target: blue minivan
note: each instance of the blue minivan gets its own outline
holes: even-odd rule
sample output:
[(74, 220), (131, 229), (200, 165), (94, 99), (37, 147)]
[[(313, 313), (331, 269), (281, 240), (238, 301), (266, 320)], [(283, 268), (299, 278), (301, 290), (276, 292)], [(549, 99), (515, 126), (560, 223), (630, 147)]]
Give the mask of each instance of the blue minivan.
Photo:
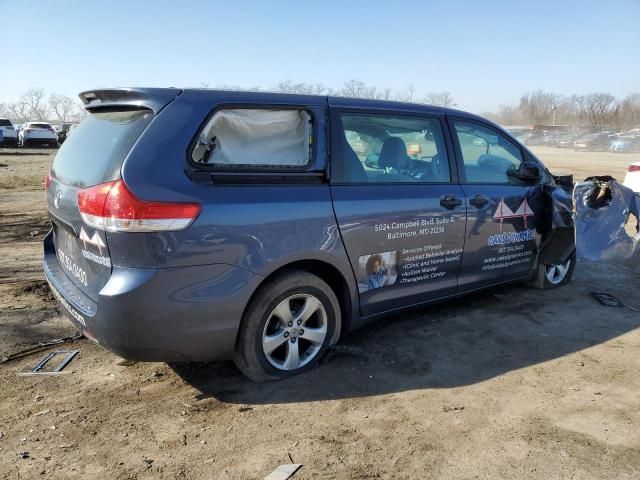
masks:
[(59, 150), (45, 184), (52, 229), (44, 240), (44, 270), (51, 289), (71, 320), (91, 339), (123, 358), (141, 361), (204, 361), (233, 358), (240, 370), (254, 382), (278, 379), (310, 369), (343, 334), (383, 315), (510, 282), (527, 282), (540, 288), (554, 288), (570, 281), (575, 264), (573, 207), (567, 179), (552, 176), (531, 152), (500, 127), (478, 116), (459, 111), (424, 105), (331, 97), (191, 89), (101, 89), (79, 94), (89, 115)]

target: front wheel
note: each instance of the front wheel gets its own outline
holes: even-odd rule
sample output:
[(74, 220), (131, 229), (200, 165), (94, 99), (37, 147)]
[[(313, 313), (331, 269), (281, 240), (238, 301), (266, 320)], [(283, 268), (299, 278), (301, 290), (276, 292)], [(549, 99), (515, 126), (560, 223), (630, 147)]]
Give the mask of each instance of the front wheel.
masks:
[(571, 281), (576, 263), (576, 252), (574, 251), (568, 259), (564, 263), (550, 264), (546, 265), (541, 263), (538, 264), (538, 269), (534, 278), (529, 284), (531, 286), (535, 288), (544, 289), (556, 288), (565, 285)]
[(327, 351), (336, 328), (341, 320), (341, 314), (338, 300), (332, 289), (319, 277), (301, 270), (290, 270), (281, 274), (260, 290), (247, 308), (239, 332), (234, 355), (234, 361), (240, 370), (250, 379), (256, 382), (282, 379), (305, 371), (313, 367)]

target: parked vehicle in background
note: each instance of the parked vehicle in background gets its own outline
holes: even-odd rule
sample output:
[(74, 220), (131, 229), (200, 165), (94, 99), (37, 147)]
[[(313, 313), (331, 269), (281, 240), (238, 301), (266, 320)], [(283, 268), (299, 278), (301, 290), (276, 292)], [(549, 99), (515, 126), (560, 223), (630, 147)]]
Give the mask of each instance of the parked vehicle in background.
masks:
[(611, 133), (593, 133), (581, 137), (576, 140), (573, 145), (574, 150), (579, 151), (604, 151), (608, 150), (611, 139)]
[(498, 126), (478, 116), (447, 108), (337, 97), (203, 90), (153, 89), (109, 89), (80, 94), (89, 116), (62, 146), (44, 183), (52, 228), (44, 240), (43, 269), (53, 293), (73, 322), (91, 339), (126, 359), (146, 361), (197, 361), (233, 358), (241, 371), (256, 382), (282, 378), (310, 369), (343, 334), (387, 313), (465, 294), (502, 283), (531, 281), (538, 288), (556, 288), (570, 281), (575, 262), (575, 240), (571, 201), (566, 179), (551, 176), (539, 159)]
[(554, 145), (557, 148), (573, 148), (575, 141), (581, 136), (573, 133), (568, 133), (562, 135), (558, 137)]
[(3, 146), (4, 135), (2, 130), (0, 128), (0, 146)]
[(633, 190), (636, 194), (640, 195), (640, 161), (633, 163), (629, 166), (624, 180), (623, 185)]
[(73, 123), (65, 123), (63, 124), (54, 126), (57, 136), (59, 145), (62, 145), (68, 136), (70, 130), (73, 125), (76, 125)]
[(520, 142), (527, 146), (541, 146), (545, 144), (545, 138), (548, 132), (542, 131), (529, 131), (531, 132), (524, 133), (519, 139)]
[(58, 147), (58, 137), (52, 125), (44, 122), (28, 122), (24, 124), (19, 133), (19, 137), (18, 142), (21, 147), (32, 146), (41, 146)]
[(77, 129), (80, 125), (81, 124), (73, 123), (75, 124), (71, 124), (71, 125), (68, 131), (67, 130), (66, 138), (69, 138), (70, 135), (77, 130)]
[(622, 136), (610, 141), (609, 147), (609, 151), (613, 152), (624, 153), (631, 153), (640, 152), (640, 137), (626, 137)]
[(13, 146), (17, 145), (17, 131), (15, 127), (9, 119), (4, 119), (0, 118), (0, 132), (1, 130), (3, 135), (3, 139), (0, 144), (3, 146)]

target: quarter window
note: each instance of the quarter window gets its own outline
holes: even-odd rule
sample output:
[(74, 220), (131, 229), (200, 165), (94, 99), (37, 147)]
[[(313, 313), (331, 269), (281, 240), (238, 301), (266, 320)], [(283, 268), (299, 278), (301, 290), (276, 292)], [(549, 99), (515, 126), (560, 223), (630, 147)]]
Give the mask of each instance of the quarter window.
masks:
[(224, 109), (216, 112), (200, 133), (192, 150), (192, 160), (196, 163), (223, 167), (246, 166), (277, 167), (301, 167), (310, 164), (312, 141), (312, 118), (305, 110), (247, 109)]
[(488, 128), (472, 123), (454, 121), (455, 129), (463, 159), (466, 178), (467, 183), (495, 183), (499, 184), (518, 183), (517, 172), (523, 160), (520, 149), (504, 136)]
[(332, 183), (349, 184), (376, 183), (438, 183), (450, 181), (449, 165), (442, 128), (439, 120), (433, 117), (345, 113), (340, 115), (338, 131), (332, 138), (332, 162), (331, 173)]

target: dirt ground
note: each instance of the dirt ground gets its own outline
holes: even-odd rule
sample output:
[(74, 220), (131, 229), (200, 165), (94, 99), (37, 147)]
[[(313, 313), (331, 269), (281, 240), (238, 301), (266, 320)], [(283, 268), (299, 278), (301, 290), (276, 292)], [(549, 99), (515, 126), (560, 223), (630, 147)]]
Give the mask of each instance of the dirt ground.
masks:
[[(304, 464), (293, 479), (445, 478), (592, 479), (640, 479), (640, 312), (600, 306), (588, 293), (601, 289), (640, 309), (640, 275), (611, 264), (579, 262), (573, 283), (555, 291), (536, 291), (519, 285), (496, 289), (457, 301), (387, 318), (345, 338), (311, 373), (285, 381), (257, 386), (245, 380), (231, 363), (172, 365), (153, 363), (118, 368), (112, 355), (85, 339), (63, 346), (81, 351), (61, 376), (38, 377), (16, 375), (37, 364), (46, 351), (0, 365), (0, 478), (98, 478), (131, 479), (182, 478), (243, 479), (262, 478), (283, 462)], [(42, 182), (55, 152), (0, 150), (0, 358), (46, 340), (75, 334), (75, 329), (61, 314), (47, 288), (40, 269), (41, 240), (47, 229)], [(577, 179), (596, 174), (612, 174), (622, 180), (626, 168), (638, 155), (586, 153), (540, 148), (535, 150), (555, 173), (575, 173)]]

